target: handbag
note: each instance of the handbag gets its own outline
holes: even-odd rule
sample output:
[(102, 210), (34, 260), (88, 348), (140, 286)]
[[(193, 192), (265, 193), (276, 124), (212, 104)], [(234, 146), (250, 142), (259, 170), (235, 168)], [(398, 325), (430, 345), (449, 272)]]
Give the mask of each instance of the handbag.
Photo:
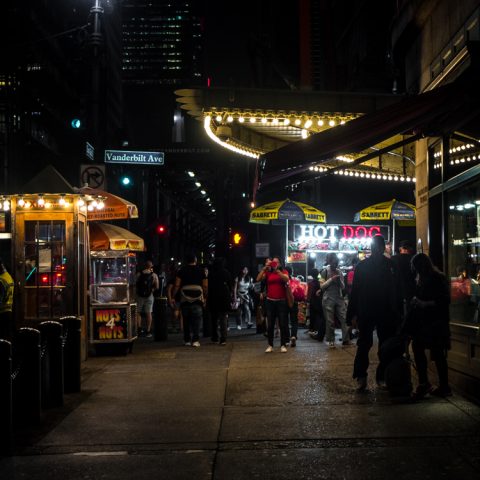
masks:
[(287, 304), (289, 308), (292, 308), (294, 304), (294, 299), (292, 291), (290, 285), (287, 283), (285, 286)]

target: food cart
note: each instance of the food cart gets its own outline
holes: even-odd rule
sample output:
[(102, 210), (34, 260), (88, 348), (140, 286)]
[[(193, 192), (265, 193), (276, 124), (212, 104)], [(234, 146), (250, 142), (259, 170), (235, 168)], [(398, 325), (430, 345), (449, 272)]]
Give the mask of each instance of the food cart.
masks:
[(142, 239), (131, 232), (121, 227), (105, 223), (95, 222), (89, 224), (90, 246), (90, 286), (89, 329), (90, 343), (97, 352), (103, 348), (114, 345), (125, 353), (132, 351), (133, 343), (136, 339), (136, 299), (135, 294), (136, 262), (136, 252), (144, 250), (144, 243)]

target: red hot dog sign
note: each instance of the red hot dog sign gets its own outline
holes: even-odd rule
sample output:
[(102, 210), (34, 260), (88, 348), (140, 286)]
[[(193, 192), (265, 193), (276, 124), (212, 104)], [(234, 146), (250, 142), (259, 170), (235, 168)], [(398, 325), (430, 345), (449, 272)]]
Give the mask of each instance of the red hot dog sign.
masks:
[(323, 225), (301, 224), (294, 224), (294, 241), (289, 243), (289, 250), (293, 251), (310, 250), (323, 250), (348, 251), (369, 249), (372, 237), (379, 234), (384, 236), (387, 241), (389, 238), (389, 227), (382, 225), (359, 225), (331, 224)]

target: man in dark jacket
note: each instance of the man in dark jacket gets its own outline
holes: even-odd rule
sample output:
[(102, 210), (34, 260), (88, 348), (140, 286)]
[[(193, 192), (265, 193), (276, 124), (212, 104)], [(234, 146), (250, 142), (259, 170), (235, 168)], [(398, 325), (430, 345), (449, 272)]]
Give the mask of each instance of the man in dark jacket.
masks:
[[(207, 306), (210, 313), (211, 325), (211, 336), (212, 342), (219, 342), (221, 346), (226, 344), (228, 321), (228, 313), (231, 308), (232, 292), (232, 278), (230, 273), (225, 267), (225, 260), (221, 257), (216, 257), (210, 269), (208, 278), (209, 286), (209, 295), (207, 301)], [(218, 334), (220, 331), (220, 339)]]
[(414, 249), (412, 243), (407, 240), (400, 241), (399, 249), (399, 253), (391, 257), (391, 259), (396, 269), (397, 281), (397, 308), (402, 317), (404, 321), (406, 317), (406, 309), (414, 295), (416, 286), (415, 279), (415, 275), (412, 270), (411, 261), (414, 255)]
[[(385, 244), (384, 236), (378, 235), (372, 238), (371, 251), (371, 256), (357, 265), (353, 281), (352, 290), (347, 312), (347, 323), (358, 329), (357, 350), (354, 362), (353, 378), (357, 381), (358, 391), (366, 390), (369, 361), (369, 352), (373, 344), (373, 332), (376, 328), (379, 349), (384, 341), (395, 334), (398, 324), (398, 315), (396, 299), (396, 284), (395, 269), (391, 260), (384, 256)], [(380, 362), (377, 368), (376, 379), (378, 384), (382, 384), (384, 380), (384, 372), (385, 366)]]

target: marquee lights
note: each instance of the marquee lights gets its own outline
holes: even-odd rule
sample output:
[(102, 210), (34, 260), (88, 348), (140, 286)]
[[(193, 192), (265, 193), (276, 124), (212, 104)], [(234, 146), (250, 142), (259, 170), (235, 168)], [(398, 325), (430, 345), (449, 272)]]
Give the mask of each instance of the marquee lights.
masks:
[[(19, 209), (25, 210), (36, 209), (34, 208), (48, 210), (56, 207), (66, 209), (72, 206), (72, 202), (67, 199), (67, 194), (53, 195), (38, 194), (38, 195), (17, 196), (16, 207)], [(105, 208), (105, 198), (101, 196), (81, 195), (80, 196), (77, 201), (77, 205), (80, 209), (92, 211), (97, 210), (101, 210)], [(5, 211), (5, 205), (3, 205)]]
[[(415, 177), (403, 175), (388, 173), (381, 173), (369, 172), (357, 170), (345, 169), (340, 170), (335, 170), (333, 173), (336, 175), (354, 177), (363, 179), (378, 180), (388, 181), (403, 182), (416, 182)], [(327, 172), (331, 169), (321, 166), (310, 166), (309, 170), (316, 173), (319, 172)]]

